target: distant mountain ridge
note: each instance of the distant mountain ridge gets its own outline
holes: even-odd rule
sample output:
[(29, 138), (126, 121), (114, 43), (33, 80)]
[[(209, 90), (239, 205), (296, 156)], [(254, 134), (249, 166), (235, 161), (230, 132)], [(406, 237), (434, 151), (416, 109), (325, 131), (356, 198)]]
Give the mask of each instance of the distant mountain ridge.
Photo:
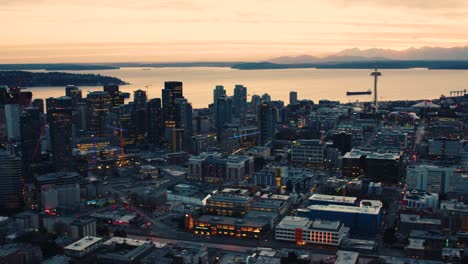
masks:
[(432, 47), (410, 48), (404, 50), (380, 49), (379, 48), (365, 49), (354, 48), (346, 49), (328, 56), (320, 57), (308, 55), (290, 56), (283, 56), (270, 59), (268, 62), (282, 64), (295, 64), (314, 63), (337, 62), (347, 62), (370, 61), (395, 60), (458, 60), (468, 60), (468, 46), (462, 47), (445, 48), (437, 47)]

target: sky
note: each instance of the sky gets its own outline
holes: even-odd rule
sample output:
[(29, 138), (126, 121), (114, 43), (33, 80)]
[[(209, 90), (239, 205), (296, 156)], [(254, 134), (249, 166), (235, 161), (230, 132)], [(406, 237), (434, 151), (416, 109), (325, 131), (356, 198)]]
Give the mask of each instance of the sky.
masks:
[(462, 0), (167, 0), (0, 0), (0, 63), (97, 62), (164, 62), (187, 61), (256, 61), (278, 56), (307, 54), (321, 56), (349, 48), (384, 48), (401, 50), (411, 47), (433, 46), (442, 47), (468, 46), (468, 1)]

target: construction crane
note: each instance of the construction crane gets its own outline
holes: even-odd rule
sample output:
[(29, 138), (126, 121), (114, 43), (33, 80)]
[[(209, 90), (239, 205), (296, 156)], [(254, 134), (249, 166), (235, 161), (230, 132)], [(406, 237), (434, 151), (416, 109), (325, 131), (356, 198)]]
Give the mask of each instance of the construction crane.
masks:
[(346, 192), (346, 187), (347, 185), (352, 183), (352, 182), (357, 180), (366, 175), (362, 174), (360, 174), (360, 175), (349, 181), (348, 181), (341, 186), (336, 189), (335, 191), (338, 193), (338, 192), (342, 191), (343, 199), (343, 203), (345, 202)]
[(121, 128), (123, 127), (118, 127), (110, 125), (108, 125), (106, 126), (115, 130), (119, 131), (120, 135), (120, 143), (121, 153), (121, 157), (124, 157), (124, 149), (123, 132), (125, 131), (129, 131), (126, 129)]

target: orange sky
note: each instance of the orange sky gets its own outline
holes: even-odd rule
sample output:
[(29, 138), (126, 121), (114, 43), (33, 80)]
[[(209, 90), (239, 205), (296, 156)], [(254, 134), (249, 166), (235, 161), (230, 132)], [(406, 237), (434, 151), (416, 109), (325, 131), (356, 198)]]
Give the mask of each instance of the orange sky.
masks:
[(151, 61), (156, 62), (179, 61), (235, 61), (260, 60), (276, 56), (305, 54), (321, 55), (352, 47), (404, 49), (410, 47), (432, 46), (447, 47), (468, 45), (468, 1), (460, 0), (267, 0), (58, 0), (0, 0), (0, 63), (59, 62), (70, 62)]

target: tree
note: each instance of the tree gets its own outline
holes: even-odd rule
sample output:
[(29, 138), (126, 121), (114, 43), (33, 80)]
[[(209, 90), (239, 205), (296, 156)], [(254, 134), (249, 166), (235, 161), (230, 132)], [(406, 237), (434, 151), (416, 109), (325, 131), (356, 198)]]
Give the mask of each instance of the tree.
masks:
[(394, 226), (387, 228), (384, 232), (383, 239), (384, 243), (389, 244), (394, 244), (396, 241), (396, 231)]
[(65, 235), (67, 233), (68, 225), (61, 221), (57, 221), (53, 226), (54, 233), (55, 233), (60, 236)]
[(96, 226), (96, 232), (99, 237), (105, 237), (109, 236), (109, 228), (106, 226), (108, 225), (100, 224)]
[(288, 180), (286, 184), (286, 191), (288, 192), (292, 192), (293, 188), (293, 184), (292, 184), (291, 180)]
[(119, 237), (125, 237), (123, 238), (127, 237), (127, 235), (126, 231), (122, 229), (123, 230), (118, 229), (113, 232), (114, 236)]

